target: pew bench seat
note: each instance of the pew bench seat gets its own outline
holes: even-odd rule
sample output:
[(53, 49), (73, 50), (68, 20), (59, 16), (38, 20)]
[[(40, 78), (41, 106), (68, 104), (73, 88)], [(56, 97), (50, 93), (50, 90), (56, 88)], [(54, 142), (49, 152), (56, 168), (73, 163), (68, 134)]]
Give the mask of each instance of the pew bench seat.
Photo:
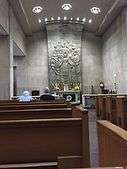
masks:
[(51, 169), (49, 168), (54, 169), (58, 168), (57, 167), (57, 162), (42, 162), (38, 163), (26, 163), (12, 164), (8, 164), (0, 165), (0, 169), (21, 169), (19, 168), (24, 169), (26, 169), (24, 168), (29, 169), (29, 168), (32, 169), (32, 168), (39, 169), (37, 168), (41, 169), (39, 168), (44, 169)]

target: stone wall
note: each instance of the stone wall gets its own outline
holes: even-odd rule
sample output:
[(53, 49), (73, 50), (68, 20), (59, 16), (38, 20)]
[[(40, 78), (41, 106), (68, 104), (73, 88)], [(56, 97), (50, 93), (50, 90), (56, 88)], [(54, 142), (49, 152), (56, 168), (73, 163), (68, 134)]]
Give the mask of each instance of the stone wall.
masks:
[[(118, 92), (120, 93), (124, 93), (127, 92), (127, 50), (127, 33), (126, 35), (127, 29), (127, 13), (125, 8), (123, 11), (117, 18), (110, 27), (103, 37), (103, 54), (102, 52), (103, 60), (103, 72), (104, 82), (107, 88), (111, 90), (114, 90), (115, 86), (114, 87), (114, 83), (116, 83), (116, 87)], [(116, 77), (114, 76), (115, 74), (116, 76)]]
[(46, 33), (42, 31), (43, 32), (34, 33), (32, 37), (27, 37), (26, 45), (27, 44), (26, 48), (27, 52), (27, 56), (25, 57), (15, 57), (15, 64), (17, 67), (17, 86), (18, 94), (22, 94), (20, 93), (24, 90), (30, 90), (28, 91), (36, 90), (40, 90), (42, 93), (43, 88), (47, 86), (48, 86), (48, 67), (47, 48), (47, 42)]
[(7, 0), (1, 0), (0, 3), (0, 36), (1, 34), (0, 41), (0, 82), (0, 99), (9, 99), (12, 95), (13, 97), (13, 57), (14, 53), (13, 48), (13, 43), (15, 42), (20, 52), (21, 50), (24, 55), (26, 54), (26, 46), (25, 41), (26, 43), (25, 36), (19, 23), (13, 12), (13, 11)]
[(0, 38), (0, 99), (9, 99), (10, 93), (10, 65), (9, 50), (9, 38), (7, 36), (3, 36), (1, 37)]
[(9, 34), (9, 5), (7, 1), (8, 0), (0, 0), (0, 29), (1, 27), (0, 31), (1, 29), (0, 34)]
[[(48, 86), (48, 56), (47, 41), (46, 32), (42, 31), (43, 32), (34, 33), (31, 37), (27, 37), (27, 46), (26, 50), (27, 52), (27, 56), (25, 57), (15, 57), (15, 63), (17, 66), (17, 80), (18, 94), (20, 94), (22, 90), (27, 89), (31, 91), (32, 90), (38, 89), (41, 91), (46, 86)], [(102, 81), (102, 70), (101, 49), (101, 38), (94, 36), (92, 33), (84, 32), (82, 36), (82, 41), (81, 56), (82, 54), (81, 61), (82, 59), (81, 69), (83, 89), (83, 93), (90, 93), (91, 91), (91, 85), (93, 85), (95, 93), (99, 92), (99, 82)]]
[(83, 93), (91, 93), (91, 87), (92, 85), (95, 93), (101, 92), (100, 91), (99, 85), (100, 81), (103, 81), (102, 66), (102, 42), (101, 37), (98, 37), (91, 33), (85, 32), (84, 30), (82, 37), (82, 75), (83, 89)]

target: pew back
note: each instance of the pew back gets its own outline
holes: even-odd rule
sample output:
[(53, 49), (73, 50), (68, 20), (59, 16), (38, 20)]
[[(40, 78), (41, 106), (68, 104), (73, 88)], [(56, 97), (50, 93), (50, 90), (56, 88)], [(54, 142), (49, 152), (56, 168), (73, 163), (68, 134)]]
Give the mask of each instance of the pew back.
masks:
[(117, 114), (117, 125), (123, 128), (123, 129), (127, 129), (127, 99), (123, 97), (118, 97), (116, 100)]
[[(88, 128), (84, 128), (84, 121), (87, 121), (87, 113), (82, 117), (86, 119), (76, 118), (54, 119), (42, 119), (22, 120), (0, 121), (0, 164), (16, 163), (45, 162), (52, 162), (56, 161), (58, 156), (83, 156), (84, 160), (84, 164), (87, 168), (89, 165), (89, 152), (87, 147), (86, 149), (86, 145), (88, 148)], [(87, 145), (84, 144), (87, 143)]]
[(53, 108), (55, 109), (30, 109), (14, 110), (1, 110), (0, 113), (0, 121), (5, 120), (16, 120), (20, 119), (18, 120), (27, 119), (36, 119), (43, 118), (41, 119), (54, 118), (59, 118), (72, 117), (72, 109), (70, 108), (55, 108), (57, 109)]
[(101, 167), (118, 166), (126, 166), (127, 164), (127, 131), (107, 121), (98, 121), (98, 132), (99, 150), (99, 162), (100, 162), (99, 166)]
[(45, 103), (41, 104), (31, 103), (33, 104), (29, 103), (31, 104), (26, 103), (28, 104), (19, 104), (7, 105), (9, 104), (4, 105), (0, 105), (0, 111), (3, 110), (13, 110), (28, 109), (41, 109), (45, 108), (43, 109), (50, 108), (67, 108), (68, 106), (68, 105), (64, 103), (63, 105), (63, 103), (61, 104), (57, 103), (59, 104), (53, 103), (55, 104), (43, 104)]
[(20, 102), (17, 100), (0, 100), (0, 105), (4, 105), (9, 104), (7, 105), (20, 104), (34, 104), (32, 103), (39, 104), (55, 104), (53, 103), (57, 104), (68, 103), (63, 99), (57, 99), (59, 100), (47, 101), (37, 100), (33, 100), (29, 102)]

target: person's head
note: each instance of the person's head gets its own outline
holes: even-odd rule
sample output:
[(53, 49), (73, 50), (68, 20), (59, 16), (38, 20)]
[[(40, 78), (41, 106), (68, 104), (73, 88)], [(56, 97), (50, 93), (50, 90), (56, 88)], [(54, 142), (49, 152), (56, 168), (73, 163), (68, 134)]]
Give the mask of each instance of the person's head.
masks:
[(48, 87), (45, 87), (43, 91), (45, 92), (43, 93), (50, 93), (50, 91)]
[(23, 94), (21, 95), (25, 96), (29, 96), (30, 95), (29, 91), (23, 91)]

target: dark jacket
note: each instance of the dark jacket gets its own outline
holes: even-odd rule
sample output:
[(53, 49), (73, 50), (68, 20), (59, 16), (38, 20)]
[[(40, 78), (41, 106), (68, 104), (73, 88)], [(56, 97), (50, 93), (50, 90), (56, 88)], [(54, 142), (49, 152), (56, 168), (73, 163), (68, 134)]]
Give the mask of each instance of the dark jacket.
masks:
[(55, 97), (50, 94), (43, 94), (40, 96), (40, 100), (55, 100)]

